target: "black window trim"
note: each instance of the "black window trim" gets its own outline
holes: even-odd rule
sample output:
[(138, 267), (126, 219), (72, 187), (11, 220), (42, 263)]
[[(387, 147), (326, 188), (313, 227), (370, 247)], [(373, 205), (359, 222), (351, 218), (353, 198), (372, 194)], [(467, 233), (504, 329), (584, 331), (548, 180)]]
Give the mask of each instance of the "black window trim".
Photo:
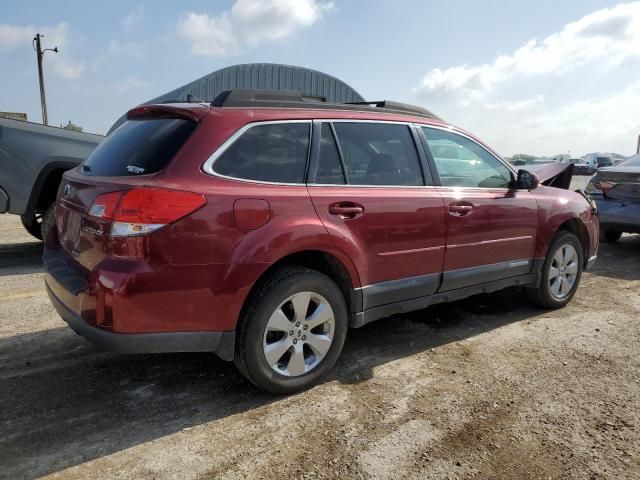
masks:
[[(434, 177), (434, 185), (442, 186), (441, 180), (425, 134), (422, 128), (428, 128), (448, 132), (464, 138), (472, 142), (486, 152), (500, 163), (505, 166), (512, 176), (512, 181), (517, 178), (517, 172), (510, 164), (505, 161), (471, 137), (457, 130), (450, 128), (424, 124), (415, 124), (419, 129), (419, 137), (420, 135), (422, 145), (428, 157), (430, 168)], [(444, 188), (471, 189), (508, 191), (512, 189), (508, 187), (442, 187)]]

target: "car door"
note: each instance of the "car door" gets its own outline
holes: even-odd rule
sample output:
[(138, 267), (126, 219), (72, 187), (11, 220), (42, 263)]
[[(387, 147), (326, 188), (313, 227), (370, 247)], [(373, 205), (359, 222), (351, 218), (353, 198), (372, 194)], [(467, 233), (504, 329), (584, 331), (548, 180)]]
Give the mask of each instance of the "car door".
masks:
[(314, 130), (308, 189), (317, 213), (338, 247), (350, 256), (358, 270), (363, 288), (363, 304), (365, 309), (436, 293), (439, 286), (444, 257), (445, 235), (445, 211), (443, 201), (435, 187), (424, 185), (432, 182), (426, 166), (424, 151), (416, 148), (420, 141), (412, 126), (407, 124), (358, 121), (322, 121), (314, 121)]
[(421, 132), (436, 182), (445, 204), (447, 232), (442, 284), (439, 291), (446, 291), (526, 274), (532, 271), (538, 220), (537, 203), (529, 191), (510, 188), (515, 175), (502, 161), (470, 137), (448, 130), (431, 127), (421, 127)]

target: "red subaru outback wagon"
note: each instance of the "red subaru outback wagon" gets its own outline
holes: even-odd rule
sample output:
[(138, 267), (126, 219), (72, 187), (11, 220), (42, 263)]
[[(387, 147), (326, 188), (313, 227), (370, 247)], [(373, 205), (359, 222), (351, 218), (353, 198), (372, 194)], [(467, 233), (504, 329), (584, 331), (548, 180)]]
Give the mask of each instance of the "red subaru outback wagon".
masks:
[(598, 220), (593, 205), (580, 193), (542, 185), (534, 174), (514, 170), (485, 144), (423, 109), (393, 102), (336, 105), (306, 101), (299, 93), (233, 89), (220, 95), (212, 104), (171, 104), (142, 106), (129, 111), (126, 121), (93, 152), (84, 164), (64, 175), (56, 208), (56, 225), (47, 238), (44, 259), (47, 290), (56, 310), (72, 329), (95, 344), (120, 352), (214, 351), (225, 360), (233, 360), (241, 372), (258, 387), (274, 393), (294, 392), (317, 383), (334, 365), (344, 345), (348, 327), (359, 327), (380, 318), (511, 286), (525, 286), (534, 302), (551, 309), (567, 305), (577, 289), (583, 271), (595, 260), (598, 244)]

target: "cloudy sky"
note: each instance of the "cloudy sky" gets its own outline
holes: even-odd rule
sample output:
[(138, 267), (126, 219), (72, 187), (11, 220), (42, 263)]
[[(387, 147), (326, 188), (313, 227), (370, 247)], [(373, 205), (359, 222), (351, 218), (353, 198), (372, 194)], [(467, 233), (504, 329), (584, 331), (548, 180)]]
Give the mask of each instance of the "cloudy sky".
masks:
[(57, 125), (70, 120), (93, 132), (102, 133), (127, 109), (222, 67), (238, 63), (269, 62), (300, 65), (330, 73), (346, 81), (368, 99), (391, 99), (425, 105), (449, 121), (477, 134), (504, 155), (517, 153), (552, 154), (570, 151), (575, 155), (598, 150), (632, 154), (640, 128), (640, 2), (623, 3), (598, 0), (539, 0), (525, 3), (506, 0), (405, 0), (401, 1), (311, 0), (143, 1), (80, 2), (60, 0), (56, 1), (3, 2), (0, 11), (0, 111), (28, 112), (29, 120), (41, 122), (36, 62), (31, 40), (36, 32), (45, 34), (45, 47), (59, 46), (60, 54), (46, 53), (45, 67), (50, 123)]

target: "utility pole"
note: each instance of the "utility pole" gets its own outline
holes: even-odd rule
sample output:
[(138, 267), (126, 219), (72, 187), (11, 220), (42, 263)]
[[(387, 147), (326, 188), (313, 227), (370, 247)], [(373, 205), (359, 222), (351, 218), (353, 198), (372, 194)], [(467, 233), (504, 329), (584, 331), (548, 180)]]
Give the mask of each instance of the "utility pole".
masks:
[(41, 39), (45, 36), (37, 33), (33, 40), (33, 45), (37, 55), (38, 68), (40, 92), (43, 124), (48, 126), (48, 120), (44, 80), (43, 67), (43, 56), (46, 51), (52, 51), (58, 54), (58, 48), (56, 47), (52, 49), (41, 49)]

